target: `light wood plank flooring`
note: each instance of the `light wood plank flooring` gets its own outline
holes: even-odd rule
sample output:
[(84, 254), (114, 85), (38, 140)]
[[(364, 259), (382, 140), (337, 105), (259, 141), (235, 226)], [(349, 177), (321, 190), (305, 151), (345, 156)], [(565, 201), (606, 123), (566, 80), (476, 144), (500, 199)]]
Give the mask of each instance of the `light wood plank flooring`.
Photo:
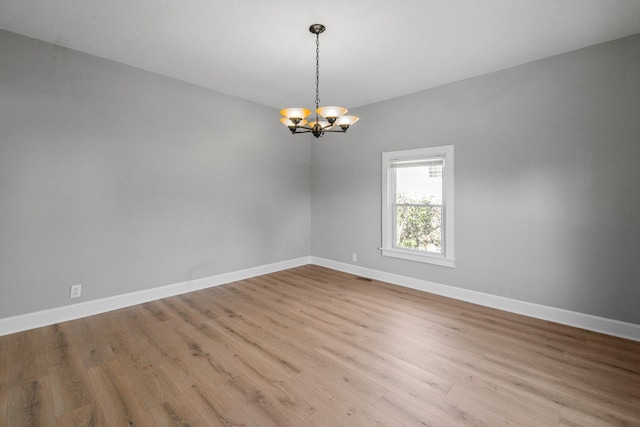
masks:
[(640, 426), (640, 343), (612, 337), (490, 309), (313, 266), (306, 266), (0, 338), (0, 425), (17, 426), (343, 426)]

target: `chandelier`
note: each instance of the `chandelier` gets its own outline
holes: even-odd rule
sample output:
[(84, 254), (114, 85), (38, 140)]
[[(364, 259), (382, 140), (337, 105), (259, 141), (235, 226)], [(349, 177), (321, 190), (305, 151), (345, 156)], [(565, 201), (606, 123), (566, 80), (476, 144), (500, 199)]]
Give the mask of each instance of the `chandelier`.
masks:
[[(331, 106), (319, 107), (319, 35), (325, 31), (325, 26), (320, 24), (314, 24), (309, 27), (309, 31), (316, 35), (316, 76), (315, 121), (309, 122), (305, 119), (311, 114), (310, 110), (303, 108), (286, 108), (280, 111), (280, 114), (285, 116), (279, 120), (288, 127), (292, 134), (305, 133), (311, 133), (317, 138), (321, 137), (325, 132), (346, 132), (350, 127), (360, 119), (356, 116), (351, 116), (345, 115), (348, 109), (337, 106)], [(319, 120), (320, 116), (326, 120)]]

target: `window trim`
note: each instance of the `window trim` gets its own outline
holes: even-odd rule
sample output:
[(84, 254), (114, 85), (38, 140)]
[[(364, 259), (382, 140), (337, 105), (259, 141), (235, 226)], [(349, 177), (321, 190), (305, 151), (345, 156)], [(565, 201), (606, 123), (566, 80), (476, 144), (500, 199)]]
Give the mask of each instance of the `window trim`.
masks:
[[(386, 152), (382, 152), (382, 245), (381, 249), (382, 255), (454, 268), (455, 264), (454, 213), (454, 145), (441, 146)], [(443, 254), (437, 254), (413, 249), (401, 248), (394, 246), (393, 231), (395, 224), (395, 215), (393, 211), (395, 197), (394, 193), (392, 171), (392, 163), (400, 160), (425, 159), (441, 156), (444, 160), (443, 175), (443, 236), (442, 240)]]

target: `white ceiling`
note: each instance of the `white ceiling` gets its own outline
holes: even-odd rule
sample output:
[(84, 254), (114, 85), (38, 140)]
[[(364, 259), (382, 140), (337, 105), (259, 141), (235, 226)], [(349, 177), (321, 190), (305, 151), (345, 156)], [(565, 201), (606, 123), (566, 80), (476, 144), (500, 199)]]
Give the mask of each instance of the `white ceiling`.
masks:
[(320, 38), (320, 96), (322, 105), (360, 106), (630, 35), (640, 33), (640, 0), (326, 0), (320, 1), (294, 0), (0, 0), (0, 28), (119, 62), (278, 108), (293, 106), (313, 107), (315, 93), (315, 36), (307, 31), (310, 24), (322, 23), (328, 28)]

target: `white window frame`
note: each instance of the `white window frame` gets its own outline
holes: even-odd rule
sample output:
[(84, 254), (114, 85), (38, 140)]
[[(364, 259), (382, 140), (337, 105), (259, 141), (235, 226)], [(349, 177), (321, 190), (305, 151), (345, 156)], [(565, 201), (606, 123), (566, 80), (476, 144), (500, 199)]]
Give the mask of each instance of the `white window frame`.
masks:
[[(441, 146), (388, 152), (382, 152), (382, 255), (392, 257), (455, 268), (454, 209), (454, 145)], [(427, 160), (438, 157), (443, 159), (443, 211), (442, 218), (443, 222), (442, 253), (438, 254), (419, 250), (397, 247), (394, 242), (395, 214), (395, 190), (394, 169), (391, 164), (398, 161), (415, 160)]]

